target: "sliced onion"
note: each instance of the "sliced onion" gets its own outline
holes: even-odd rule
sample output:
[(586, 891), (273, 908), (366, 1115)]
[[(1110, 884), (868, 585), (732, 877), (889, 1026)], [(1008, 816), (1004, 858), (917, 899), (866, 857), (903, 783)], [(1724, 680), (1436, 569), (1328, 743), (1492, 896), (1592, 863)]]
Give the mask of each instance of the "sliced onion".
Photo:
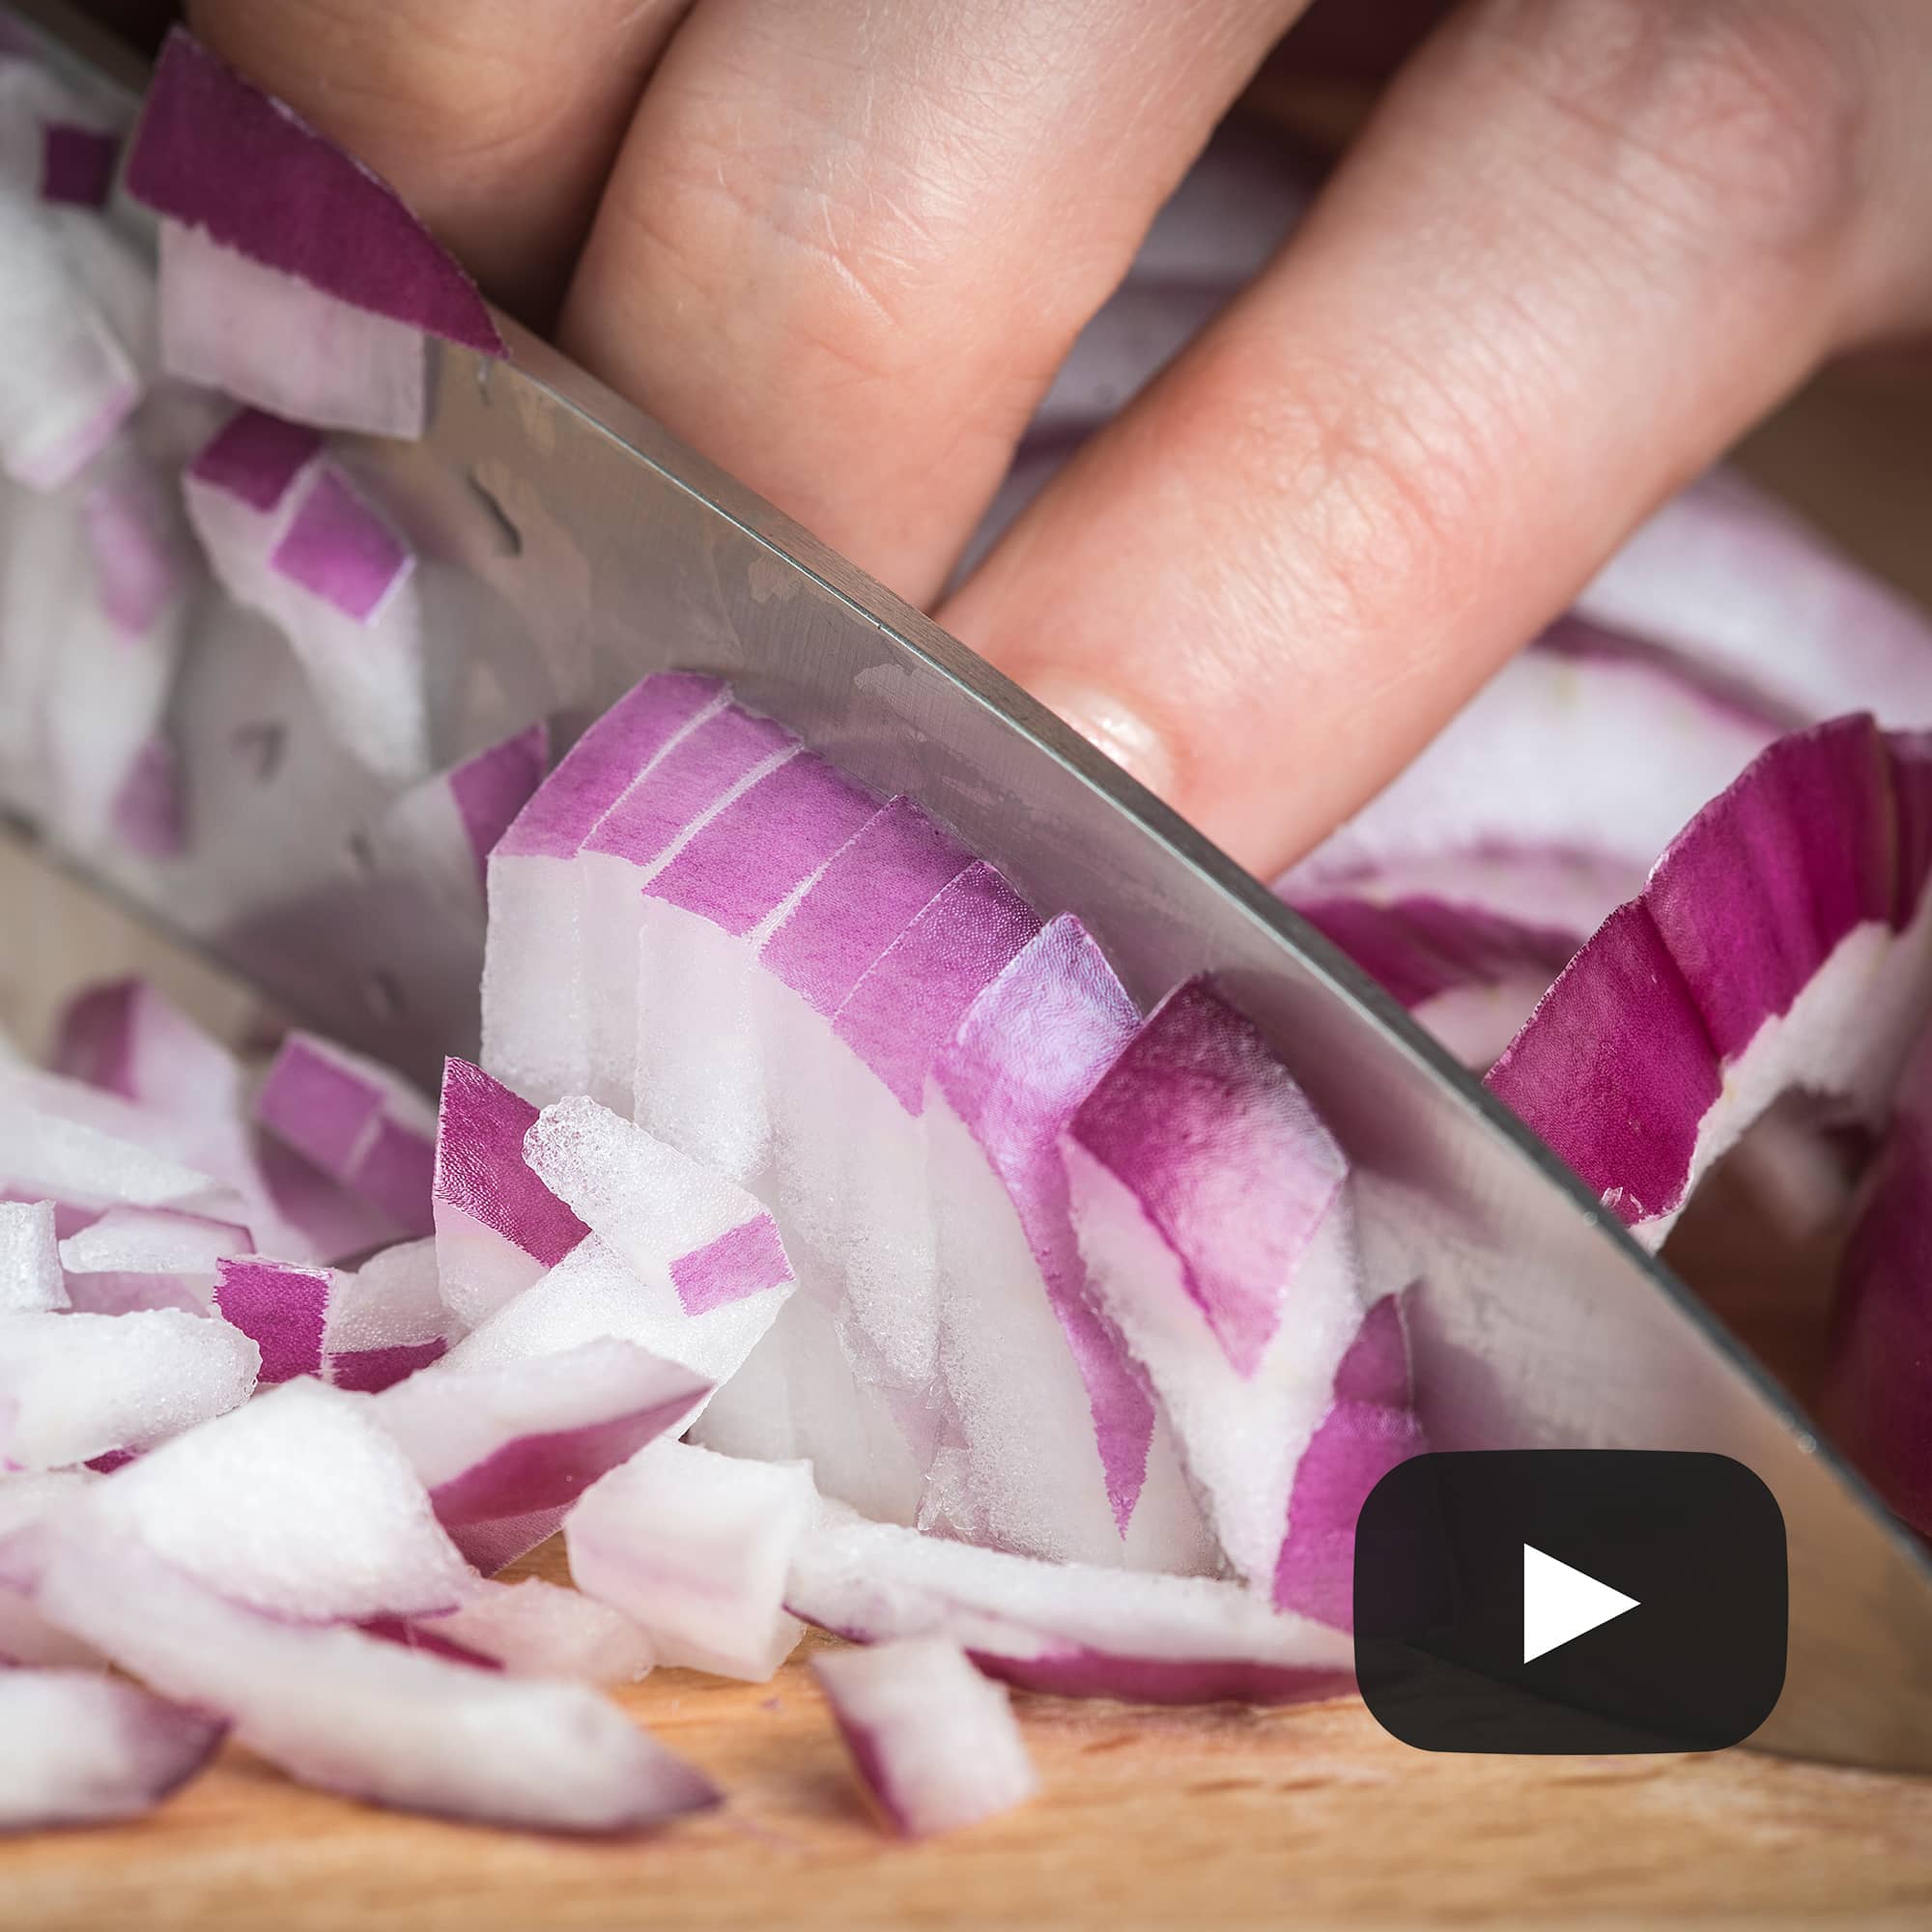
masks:
[[(1340, 895), (1391, 871), (1403, 874), (1402, 891), (1468, 900), (1504, 916), (1589, 930), (1622, 898), (1638, 889), (1656, 856), (1698, 808), (1733, 780), (1783, 728), (1778, 715), (1703, 688), (1670, 666), (1571, 620), (1554, 628), (1542, 645), (1512, 660), (1389, 786), (1283, 878), (1276, 887), (1293, 903)], [(1499, 899), (1483, 895), (1483, 882), (1511, 855), (1531, 865), (1539, 893), (1561, 861), (1566, 895), (1538, 903), (1520, 889)], [(1439, 870), (1444, 861), (1464, 868), (1453, 891)], [(1597, 895), (1585, 902), (1582, 891), (1598, 879)]]
[(1082, 925), (1065, 915), (1037, 934), (977, 996), (932, 1063), (927, 1126), (941, 1293), (940, 1375), (954, 1436), (936, 1459), (925, 1520), (960, 1536), (1037, 1555), (1180, 1569), (1211, 1567), (1210, 1540), (1180, 1480), (1174, 1444), (1118, 1332), (1095, 1299), (1074, 1234), (1059, 1140), (1079, 1103), (1136, 1032), (1139, 1011)]
[(604, 1477), (572, 1511), (564, 1526), (573, 1577), (581, 1589), (625, 1612), (647, 1634), (661, 1662), (758, 1682), (768, 1680), (796, 1646), (802, 1626), (784, 1607), (789, 1568), (813, 1517), (816, 1502), (809, 1465), (730, 1459), (689, 1444), (664, 1441)]
[(1231, 1563), (1253, 1583), (1271, 1588), (1279, 1567), (1296, 1467), (1332, 1396), (1336, 1373), (1358, 1323), (1364, 1293), (1341, 1151), (1257, 1029), (1205, 982), (1196, 980), (1163, 1000), (1074, 1113), (1063, 1143), (1075, 1230), (1097, 1294), (1159, 1394), (1188, 1471)]
[(1692, 820), (1661, 859), (1641, 896), (1617, 910), (1569, 965), (1490, 1076), (1490, 1087), (1554, 1149), (1646, 1245), (1660, 1245), (1699, 1178), (1784, 1091), (1799, 1087), (1826, 1098), (1840, 1120), (1881, 1124), (1910, 1044), (1932, 1004), (1932, 918), (1923, 887), (1932, 850), (1932, 753), (1918, 737), (1883, 734), (1868, 717), (1851, 717), (1782, 739)]
[(716, 679), (668, 674), (644, 680), (606, 712), (582, 736), (494, 848), (488, 865), (489, 931), (482, 988), (485, 1065), (525, 1098), (548, 1100), (588, 1091), (583, 980), (575, 857), (583, 840), (639, 774), (724, 700)]
[(1350, 897), (1296, 902), (1295, 909), (1379, 982), (1457, 1057), (1477, 1072), (1486, 1072), (1519, 1032), (1537, 1002), (1580, 945), (1577, 935), (1549, 925), (1525, 924), (1474, 905), (1411, 895), (1387, 903)]
[(1734, 472), (1719, 469), (1669, 500), (1642, 526), (1581, 594), (1577, 608), (1600, 624), (1658, 642), (1779, 705), (1797, 722), (1818, 721), (1855, 706), (1870, 709), (1888, 725), (1932, 724), (1932, 621), (1918, 606), (1851, 561), (1794, 514)]
[(915, 1638), (851, 1650), (819, 1652), (812, 1667), (867, 1793), (894, 1829), (908, 1836), (924, 1836), (977, 1824), (1036, 1796), (1039, 1784), (1005, 1690), (977, 1671), (959, 1645), (944, 1638)]

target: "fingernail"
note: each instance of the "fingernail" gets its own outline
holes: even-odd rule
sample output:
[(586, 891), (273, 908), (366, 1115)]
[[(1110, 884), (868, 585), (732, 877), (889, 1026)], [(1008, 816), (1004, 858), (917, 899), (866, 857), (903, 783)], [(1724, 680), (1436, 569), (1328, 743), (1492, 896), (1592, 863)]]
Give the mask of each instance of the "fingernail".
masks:
[(1109, 694), (1082, 684), (1045, 677), (1029, 683), (1033, 695), (1071, 727), (1148, 788), (1165, 797), (1174, 776), (1174, 761), (1161, 735), (1141, 716)]

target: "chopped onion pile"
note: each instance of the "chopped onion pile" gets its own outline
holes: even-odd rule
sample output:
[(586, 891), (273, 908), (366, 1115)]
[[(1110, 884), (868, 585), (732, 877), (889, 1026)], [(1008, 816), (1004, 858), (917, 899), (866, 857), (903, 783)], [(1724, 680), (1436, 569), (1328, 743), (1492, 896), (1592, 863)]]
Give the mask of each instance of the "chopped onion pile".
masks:
[[(1006, 1689), (1161, 1703), (1303, 1701), (1348, 1690), (1354, 1516), (1382, 1473), (1426, 1446), (1407, 1338), (1419, 1283), (1364, 1258), (1379, 1177), (1355, 1168), (1226, 985), (1192, 979), (1144, 1012), (1078, 920), (1029, 900), (909, 797), (882, 799), (702, 674), (648, 677), (587, 726), (553, 771), (542, 723), (435, 773), (416, 556), (331, 432), (422, 433), (431, 338), (501, 353), (481, 298), (384, 185), (177, 32), (125, 156), (113, 115), (0, 50), (0, 788), (36, 806), (59, 839), (165, 866), (194, 839), (164, 717), (193, 612), (237, 604), (264, 615), (371, 779), (366, 869), (413, 890), (435, 933), (483, 948), (481, 1065), (450, 1059), (436, 1105), (383, 1065), (301, 1032), (249, 1067), (143, 983), (90, 988), (67, 1009), (46, 1070), (0, 1050), (0, 1830), (130, 1816), (188, 1779), (226, 1736), (298, 1779), (376, 1803), (544, 1831), (626, 1833), (715, 1807), (724, 1796), (600, 1693), (662, 1663), (758, 1682), (812, 1625), (873, 1649), (816, 1651), (817, 1677), (866, 1789), (895, 1830), (924, 1834), (988, 1818), (1035, 1788)], [(1722, 477), (1660, 511), (1567, 618), (1492, 683), (1413, 767), (1284, 879), (1281, 890), (1512, 1104), (1645, 1241), (1660, 1242), (1711, 1165), (1794, 1092), (1817, 1125), (1884, 1138), (1846, 1253), (1830, 1406), (1893, 1506), (1932, 1531), (1932, 1302), (1922, 1231), (1932, 1146), (1932, 750), (1905, 726), (1932, 718), (1932, 625)], [(995, 520), (1157, 367), (1281, 237), (1302, 198), (1230, 136), (1183, 187), (1047, 400)], [(561, 1529), (576, 1587), (495, 1577)], [(160, 217), (158, 281), (123, 235), (126, 193)]]

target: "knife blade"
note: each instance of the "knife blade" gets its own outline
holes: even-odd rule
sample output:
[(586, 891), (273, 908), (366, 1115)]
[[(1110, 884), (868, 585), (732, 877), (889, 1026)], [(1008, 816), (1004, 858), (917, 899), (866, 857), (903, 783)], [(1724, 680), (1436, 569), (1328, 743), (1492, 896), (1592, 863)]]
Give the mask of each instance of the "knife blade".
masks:
[[(1753, 1745), (1813, 1758), (1932, 1772), (1932, 1564), (1744, 1350), (1551, 1154), (1341, 954), (1186, 823), (952, 639), (528, 333), (505, 322), (510, 361), (433, 347), (431, 427), (417, 444), (345, 438), (341, 454), (413, 539), (429, 635), (433, 741), (445, 762), (546, 716), (567, 736), (647, 671), (706, 670), (882, 793), (909, 792), (1047, 913), (1079, 914), (1144, 1003), (1194, 973), (1213, 972), (1268, 1035), (1363, 1174), (1365, 1237), (1418, 1276), (1414, 1342), (1425, 1424), (1436, 1448), (1598, 1447), (1718, 1451), (1748, 1464), (1777, 1496), (1790, 1539), (1789, 1659), (1784, 1694)], [(186, 857), (161, 867), (123, 855), (76, 860), (100, 886), (233, 967), (311, 1024), (428, 1078), (445, 1052), (474, 1050), (478, 956), (407, 880), (370, 874), (363, 836), (380, 800), (325, 726), (290, 656), (255, 619), (229, 613), (203, 626), (172, 713), (196, 837)], [(53, 56), (138, 92), (141, 64), (56, 0), (21, 0)]]

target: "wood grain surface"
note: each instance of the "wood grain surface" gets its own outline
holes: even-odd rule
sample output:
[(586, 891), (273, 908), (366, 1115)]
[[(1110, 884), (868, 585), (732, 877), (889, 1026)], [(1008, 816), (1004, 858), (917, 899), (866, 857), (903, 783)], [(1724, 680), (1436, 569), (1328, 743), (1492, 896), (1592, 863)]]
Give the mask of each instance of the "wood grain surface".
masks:
[[(0, 1842), (0, 1928), (459, 1928), (743, 1926), (1388, 1927), (1457, 1924), (1639, 1928), (1698, 1924), (1932, 1926), (1932, 1783), (1728, 1752), (1709, 1757), (1544, 1760), (1427, 1756), (1393, 1743), (1352, 1700), (1284, 1713), (1161, 1713), (1023, 1697), (1022, 1718), (1046, 1788), (1027, 1809), (940, 1843), (915, 1848), (885, 1837), (865, 1811), (808, 1670), (796, 1660), (771, 1686), (743, 1687), (665, 1671), (620, 1696), (641, 1721), (712, 1773), (730, 1795), (724, 1812), (630, 1843), (584, 1844), (392, 1815), (296, 1787), (239, 1749), (139, 1825)], [(1932, 408), (1861, 375), (1824, 384), (1751, 440), (1749, 461), (1872, 561), (1932, 599)], [(0, 840), (0, 1024), (38, 1046), (61, 991), (84, 977), (146, 969), (231, 1038), (266, 1024), (251, 996), (168, 948)], [(1776, 1243), (1722, 1281), (1723, 1243), (1695, 1237), (1684, 1251), (1742, 1322), (1755, 1305), (1776, 1312), (1765, 1353), (1802, 1380), (1805, 1305), (1801, 1285), (1772, 1288)], [(539, 1574), (561, 1574), (553, 1549), (532, 1560)]]

